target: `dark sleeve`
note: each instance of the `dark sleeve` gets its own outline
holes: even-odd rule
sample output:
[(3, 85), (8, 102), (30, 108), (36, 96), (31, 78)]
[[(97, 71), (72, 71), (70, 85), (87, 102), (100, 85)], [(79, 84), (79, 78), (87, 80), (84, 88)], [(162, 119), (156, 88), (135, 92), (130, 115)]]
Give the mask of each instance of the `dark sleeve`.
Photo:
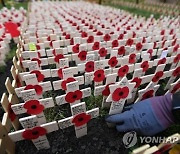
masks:
[(180, 91), (178, 92), (174, 94), (173, 93), (172, 100), (172, 111), (175, 121), (176, 124), (180, 124)]

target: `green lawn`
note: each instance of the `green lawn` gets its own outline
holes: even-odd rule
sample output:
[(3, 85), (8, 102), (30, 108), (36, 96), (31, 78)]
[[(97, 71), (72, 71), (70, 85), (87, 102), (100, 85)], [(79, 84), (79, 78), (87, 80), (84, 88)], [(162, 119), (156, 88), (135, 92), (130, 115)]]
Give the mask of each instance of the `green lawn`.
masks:
[[(9, 1), (5, 1), (6, 7), (9, 8), (14, 7), (18, 9), (21, 7), (25, 7), (23, 8), (27, 10), (28, 2), (29, 1), (20, 2), (16, 2), (13, 0), (7, 0)], [(0, 5), (0, 9), (3, 7), (1, 3)]]

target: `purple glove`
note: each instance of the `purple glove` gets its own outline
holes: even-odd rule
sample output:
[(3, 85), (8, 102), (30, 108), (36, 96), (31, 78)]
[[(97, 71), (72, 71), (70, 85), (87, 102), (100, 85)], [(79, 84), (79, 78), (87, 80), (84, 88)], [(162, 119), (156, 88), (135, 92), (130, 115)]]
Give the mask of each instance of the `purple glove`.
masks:
[(132, 105), (132, 108), (128, 111), (126, 111), (120, 114), (113, 115), (107, 116), (106, 121), (111, 123), (115, 123), (116, 125), (117, 130), (121, 132), (131, 131), (133, 130), (143, 135), (153, 135), (162, 131), (169, 127), (169, 126), (175, 122), (172, 121), (174, 121), (172, 113), (172, 94), (168, 93), (170, 94), (168, 94), (164, 96), (158, 96), (147, 99), (136, 103), (137, 104)]

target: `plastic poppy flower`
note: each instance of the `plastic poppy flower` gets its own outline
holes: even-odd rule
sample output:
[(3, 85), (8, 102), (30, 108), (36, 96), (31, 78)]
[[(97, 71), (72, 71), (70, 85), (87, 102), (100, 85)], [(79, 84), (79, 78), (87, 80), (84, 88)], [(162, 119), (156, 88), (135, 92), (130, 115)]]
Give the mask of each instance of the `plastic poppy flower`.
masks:
[(12, 122), (16, 119), (16, 115), (15, 114), (11, 107), (11, 105), (13, 104), (9, 103), (8, 108), (8, 116)]
[(34, 127), (33, 129), (29, 129), (25, 130), (22, 134), (22, 137), (25, 139), (30, 140), (39, 138), (39, 137), (47, 134), (47, 130), (45, 128), (41, 127)]
[(36, 45), (36, 49), (39, 50), (41, 49), (39, 45)]
[(160, 34), (163, 35), (165, 34), (165, 30), (162, 30)]
[(146, 92), (142, 95), (142, 100), (147, 99), (153, 97), (154, 90), (150, 90)]
[(16, 83), (18, 88), (22, 86), (18, 75), (16, 75)]
[(32, 58), (31, 62), (32, 61), (37, 61), (37, 62), (40, 67), (41, 61), (41, 60), (37, 58)]
[(74, 103), (76, 101), (81, 99), (83, 94), (82, 93), (80, 90), (75, 90), (77, 91), (67, 93), (65, 97), (66, 102), (70, 103)]
[(103, 91), (102, 90), (102, 95), (105, 96), (109, 96), (110, 94), (110, 92), (109, 85), (114, 84), (112, 83), (110, 84), (106, 85)]
[(172, 93), (174, 93), (180, 89), (180, 83), (177, 83), (173, 88), (171, 92)]
[(113, 39), (112, 44), (113, 49), (114, 47), (118, 47), (119, 45), (118, 40), (114, 40)]
[(118, 75), (119, 77), (123, 77), (128, 73), (129, 69), (129, 66), (127, 65), (122, 66), (121, 69), (120, 67), (118, 71)]
[(121, 99), (125, 99), (129, 94), (129, 88), (128, 87), (124, 87), (122, 88), (118, 88), (113, 92), (112, 96), (112, 100), (115, 101), (119, 101)]
[(164, 74), (163, 71), (160, 71), (155, 74), (155, 75), (152, 79), (153, 82), (158, 82), (163, 75)]
[(92, 47), (93, 50), (99, 50), (100, 47), (100, 43), (98, 42), (94, 42), (94, 45)]
[(43, 88), (39, 85), (28, 85), (23, 89), (25, 90), (34, 89), (35, 90), (37, 95), (41, 95), (43, 91)]
[(89, 36), (87, 40), (87, 43), (93, 43), (94, 41), (94, 36)]
[(104, 41), (109, 41), (111, 38), (109, 34), (105, 34), (104, 37)]
[(94, 61), (88, 61), (85, 65), (85, 71), (88, 72), (93, 72), (94, 70)]
[(124, 38), (124, 34), (120, 34), (118, 38), (118, 40), (122, 40)]
[(72, 37), (70, 40), (70, 45), (74, 45), (74, 39)]
[(166, 62), (166, 58), (165, 57), (159, 60), (157, 65), (165, 64)]
[(52, 42), (54, 41), (50, 41), (49, 44), (50, 48), (51, 47), (53, 46)]
[(89, 29), (93, 29), (93, 25), (91, 25), (90, 24)]
[(130, 54), (129, 57), (129, 63), (132, 64), (136, 62), (136, 54), (132, 53), (134, 54)]
[(75, 126), (78, 127), (83, 125), (87, 123), (88, 123), (88, 122), (91, 118), (91, 116), (85, 113), (81, 113), (77, 115), (72, 119), (72, 124), (73, 122)]
[(75, 53), (79, 53), (79, 45), (81, 44), (77, 44), (72, 47), (72, 51)]
[(107, 53), (107, 51), (104, 47), (102, 48), (98, 51), (98, 52), (101, 58), (102, 57), (106, 57)]
[(108, 62), (108, 65), (111, 67), (115, 67), (118, 63), (118, 61), (116, 57), (114, 56), (115, 57), (111, 57)]
[(95, 34), (99, 36), (103, 35), (104, 34), (100, 31), (99, 31)]
[(136, 84), (134, 88), (138, 88), (140, 85), (142, 81), (142, 79), (138, 77), (136, 77), (130, 82), (136, 82)]
[(78, 55), (79, 59), (82, 61), (86, 60), (87, 52), (85, 51), (81, 51)]
[(41, 104), (40, 103), (38, 100), (30, 100), (26, 102), (23, 107), (26, 109), (27, 109), (27, 113), (31, 115), (36, 115), (42, 113), (44, 109), (44, 106)]
[(84, 38), (88, 36), (86, 32), (82, 32), (81, 35), (82, 38)]
[(70, 39), (71, 35), (70, 37), (70, 34), (66, 34), (65, 39)]
[(180, 60), (180, 54), (176, 55), (176, 56), (173, 61), (173, 63), (178, 63)]
[(31, 74), (35, 74), (37, 78), (38, 82), (40, 82), (44, 80), (44, 75), (38, 70), (34, 70), (29, 73)]
[(139, 51), (142, 49), (143, 46), (140, 42), (136, 44), (136, 50)]
[(66, 84), (72, 82), (77, 81), (72, 77), (71, 77), (67, 79), (63, 81), (62, 80), (61, 86), (63, 90), (67, 90)]
[(126, 42), (126, 45), (130, 46), (134, 43), (133, 39), (129, 38)]
[(154, 50), (150, 49), (146, 52), (150, 54), (150, 58), (152, 58), (152, 55), (153, 51)]
[(179, 47), (179, 44), (178, 44), (173, 48), (173, 52), (177, 52)]
[(155, 43), (154, 41), (153, 49), (155, 49), (157, 45), (156, 41)]
[(147, 38), (143, 37), (142, 43), (146, 43), (146, 39)]
[(173, 71), (172, 75), (175, 77), (179, 75), (180, 75), (180, 66), (178, 67)]
[(144, 61), (141, 65), (140, 67), (144, 70), (142, 71), (145, 72), (148, 70), (149, 66), (149, 65), (148, 61)]
[(135, 38), (136, 37), (136, 33), (133, 31), (132, 37)]
[(104, 70), (101, 69), (94, 72), (94, 79), (92, 79), (96, 82), (100, 82), (104, 80), (105, 79)]
[(172, 41), (172, 46), (175, 46), (177, 39), (177, 38)]
[(124, 46), (121, 46), (118, 50), (118, 55), (124, 55), (125, 54), (125, 50), (126, 51)]
[(60, 54), (57, 54), (54, 59), (55, 62), (58, 63), (59, 63), (59, 60), (65, 58), (64, 55)]

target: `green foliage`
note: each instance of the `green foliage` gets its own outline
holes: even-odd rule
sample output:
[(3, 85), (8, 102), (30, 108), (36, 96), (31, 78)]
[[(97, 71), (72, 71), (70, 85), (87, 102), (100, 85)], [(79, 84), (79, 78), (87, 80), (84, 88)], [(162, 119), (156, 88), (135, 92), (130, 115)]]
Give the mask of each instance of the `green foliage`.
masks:
[[(27, 10), (28, 6), (28, 1), (20, 2), (16, 2), (13, 0), (6, 0), (8, 1), (4, 0), (5, 2), (6, 7), (10, 9), (11, 7), (15, 7), (16, 9), (20, 9), (18, 8), (22, 7)], [(0, 9), (4, 7), (2, 5), (0, 2)]]
[(6, 68), (6, 67), (7, 66), (3, 65), (1, 66), (0, 67), (0, 73), (4, 73)]

